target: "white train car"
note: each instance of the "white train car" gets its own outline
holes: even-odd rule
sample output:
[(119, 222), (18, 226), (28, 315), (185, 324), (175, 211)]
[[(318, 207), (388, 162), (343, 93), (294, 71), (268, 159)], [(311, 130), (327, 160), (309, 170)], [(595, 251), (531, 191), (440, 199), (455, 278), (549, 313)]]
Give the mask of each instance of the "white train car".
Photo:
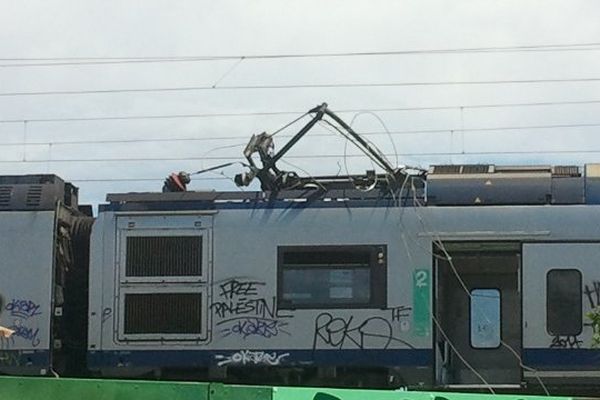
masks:
[(205, 371), (209, 376), (274, 379), (278, 376), (288, 383), (313, 383), (325, 378), (329, 384), (480, 388), (489, 386), (511, 388), (540, 385), (596, 385), (600, 380), (600, 352), (592, 347), (592, 327), (585, 315), (600, 303), (600, 191), (598, 167), (509, 167), (468, 165), (432, 167), (425, 180), (413, 176), (398, 192), (346, 190), (323, 191), (134, 193), (109, 195), (93, 227), (90, 264), (88, 366), (107, 375), (177, 374), (183, 371)]

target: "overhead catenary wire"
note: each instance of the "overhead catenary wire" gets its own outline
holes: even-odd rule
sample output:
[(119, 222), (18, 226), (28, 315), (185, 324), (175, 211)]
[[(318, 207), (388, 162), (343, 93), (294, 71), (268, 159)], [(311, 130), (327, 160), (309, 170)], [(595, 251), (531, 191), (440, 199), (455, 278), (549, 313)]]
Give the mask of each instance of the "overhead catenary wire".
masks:
[(494, 80), (456, 81), (432, 81), (410, 82), (356, 82), (334, 83), (316, 83), (282, 84), (235, 85), (217, 86), (212, 85), (194, 86), (139, 88), (86, 89), (80, 90), (59, 90), (12, 92), (0, 92), (0, 97), (44, 96), (59, 95), (97, 95), (123, 93), (148, 93), (202, 91), (219, 91), (226, 90), (230, 91), (245, 90), (282, 90), (305, 89), (352, 88), (409, 87), (440, 86), (475, 85), (509, 85), (532, 84), (563, 83), (583, 83), (600, 82), (600, 77), (581, 77), (579, 78), (557, 78)]
[[(296, 115), (305, 113), (305, 111), (280, 110), (282, 111), (265, 111), (222, 113), (200, 113), (180, 114), (113, 116), (72, 117), (26, 118), (0, 119), (0, 123), (40, 123), (63, 122), (103, 121), (114, 120), (177, 119), (212, 118), (229, 118), (263, 116)], [(540, 102), (518, 103), (479, 104), (465, 105), (432, 106), (412, 107), (389, 107), (344, 109), (336, 110), (336, 113), (379, 112), (429, 111), (442, 110), (458, 110), (494, 108), (538, 107), (564, 105), (600, 104), (600, 99), (594, 99), (592, 100), (556, 101)]]
[[(4, 160), (0, 160), (0, 164), (39, 163), (107, 162), (146, 162), (169, 161), (180, 161), (215, 160), (223, 161), (230, 160), (239, 160), (240, 157), (222, 156), (213, 156), (207, 157), (191, 156), (187, 157), (183, 156), (181, 157), (171, 157), (107, 158), (98, 158), (48, 159)], [(600, 154), (600, 149), (587, 150), (538, 150), (498, 151), (447, 152), (398, 153), (399, 156), (414, 157), (432, 157), (491, 155), (521, 155), (525, 154), (530, 155), (559, 154)], [(287, 158), (298, 159), (326, 159), (342, 158), (344, 154), (301, 154), (299, 155), (288, 155)], [(366, 157), (364, 154), (354, 154), (345, 156), (349, 158)], [(395, 154), (385, 154), (387, 158)]]
[[(68, 145), (91, 144), (121, 144), (130, 143), (163, 142), (200, 141), (223, 140), (239, 140), (247, 138), (247, 136), (205, 136), (207, 137), (153, 138), (119, 139), (56, 141), (24, 141), (0, 143), (0, 147), (7, 146), (53, 146)], [(566, 128), (582, 128), (599, 127), (600, 123), (584, 123), (582, 124), (563, 124), (541, 125), (509, 126), (496, 127), (456, 128), (413, 130), (391, 131), (376, 131), (362, 132), (361, 136), (394, 135), (410, 135), (460, 132), (489, 132), (519, 130), (559, 129)], [(331, 136), (331, 133), (313, 133), (310, 137), (318, 137)], [(281, 135), (280, 138), (292, 137), (292, 135)], [(398, 155), (404, 155), (399, 152)]]
[(421, 49), (345, 52), (321, 52), (277, 54), (216, 55), (156, 56), (92, 57), (2, 57), (0, 61), (7, 64), (0, 64), (0, 67), (8, 68), (21, 67), (38, 67), (80, 65), (126, 64), (147, 63), (195, 62), (245, 59), (252, 60), (265, 60), (299, 58), (365, 57), (380, 56), (419, 55), (434, 54), (487, 53), (553, 52), (576, 51), (591, 51), (600, 50), (600, 42), (585, 42), (581, 43), (541, 44), (534, 45), (498, 46), (436, 49)]

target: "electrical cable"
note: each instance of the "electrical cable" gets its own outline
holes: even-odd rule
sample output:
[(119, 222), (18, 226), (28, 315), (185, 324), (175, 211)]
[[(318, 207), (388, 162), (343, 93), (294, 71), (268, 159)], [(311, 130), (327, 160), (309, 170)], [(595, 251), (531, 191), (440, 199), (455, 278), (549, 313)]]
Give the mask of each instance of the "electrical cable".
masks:
[(304, 169), (298, 166), (283, 159), (280, 159), (279, 162), (288, 165), (301, 171), (305, 173), (309, 179), (323, 191), (327, 191), (327, 188), (324, 186), (308, 172)]
[[(546, 52), (581, 51), (592, 51), (599, 50), (600, 43), (596, 42), (588, 43), (554, 44), (511, 46), (500, 46), (442, 49), (428, 49), (352, 52), (320, 53), (276, 54), (232, 55), (184, 56), (153, 56), (131, 57), (51, 57), (45, 58), (41, 57), (35, 58), (0, 58), (1, 62), (9, 62), (9, 64), (1, 64), (0, 67), (21, 67), (52, 66), (81, 65), (112, 64), (143, 63), (187, 62), (247, 59), (251, 60), (270, 59), (303, 58), (357, 57), (376, 56), (409, 55), (440, 54), (483, 53)], [(31, 63), (36, 60), (39, 63)]]
[[(208, 136), (210, 137), (169, 138), (117, 139), (92, 140), (56, 141), (24, 142), (0, 143), (0, 147), (7, 146), (52, 146), (69, 145), (92, 144), (119, 144), (128, 143), (161, 142), (198, 141), (221, 140), (234, 140), (247, 138), (245, 136)], [(585, 123), (583, 124), (564, 124), (542, 125), (518, 126), (488, 127), (471, 128), (461, 129), (465, 132), (491, 132), (515, 130), (529, 130), (575, 128), (587, 128), (600, 126), (600, 123)], [(429, 129), (425, 130), (382, 131), (363, 132), (361, 136), (394, 135), (412, 135), (440, 133), (441, 134), (456, 131), (455, 129)], [(311, 137), (320, 137), (331, 136), (331, 134), (319, 133), (313, 133)], [(467, 154), (462, 153), (442, 154), (445, 155), (452, 155)], [(291, 137), (294, 135), (283, 135), (279, 137)], [(398, 153), (398, 155), (407, 155), (402, 153)], [(397, 154), (390, 154), (395, 156)], [(281, 130), (280, 128), (276, 133)]]
[(286, 84), (254, 85), (205, 86), (196, 86), (141, 88), (90, 89), (78, 90), (61, 90), (18, 92), (1, 92), (0, 97), (38, 96), (57, 95), (78, 95), (101, 94), (130, 93), (149, 93), (195, 91), (226, 90), (232, 91), (243, 90), (316, 89), (341, 88), (410, 87), (465, 85), (504, 85), (527, 84), (558, 83), (587, 83), (600, 81), (600, 77), (588, 77), (584, 78), (559, 78), (537, 79), (501, 80), (459, 81), (402, 82), (339, 83)]
[(273, 137), (282, 131), (286, 129), (292, 125), (299, 121), (305, 117), (309, 114), (309, 112), (305, 112), (305, 113), (301, 115), (295, 119), (288, 123), (284, 125), (269, 135), (269, 136)]
[[(76, 159), (37, 159), (15, 160), (0, 160), (0, 164), (23, 163), (61, 163), (84, 162), (140, 162), (163, 161), (184, 161), (207, 160), (238, 160), (240, 157), (204, 157), (192, 156), (190, 157), (169, 157), (127, 158), (92, 158), (86, 159), (82, 158)], [(399, 153), (398, 156), (415, 157), (431, 157), (464, 156), (490, 155), (499, 156), (522, 155), (575, 154), (599, 154), (600, 150), (545, 150), (520, 151), (496, 151), (458, 152), (408, 153)], [(304, 154), (300, 155), (293, 155), (287, 156), (287, 158), (300, 159), (307, 159), (342, 158), (344, 154), (323, 154), (309, 155)], [(364, 157), (364, 155), (347, 155), (348, 158)], [(382, 168), (384, 167), (378, 164)]]
[[(6, 119), (0, 121), (0, 123), (25, 123), (77, 122), (92, 121), (115, 120), (170, 119), (214, 118), (230, 118), (245, 117), (286, 115), (301, 114), (305, 112), (301, 111), (284, 111), (247, 112), (237, 113), (203, 113), (181, 114), (147, 115), (115, 116), (82, 117), (36, 118)], [(449, 110), (472, 109), (526, 107), (539, 107), (561, 105), (570, 105), (599, 104), (600, 100), (581, 100), (579, 101), (559, 101), (519, 103), (478, 104), (468, 105), (433, 106), (413, 107), (397, 107), (362, 109), (344, 109), (335, 111), (338, 114), (346, 113), (369, 112), (393, 112)]]
[(368, 110), (364, 110), (355, 114), (350, 123), (351, 127), (358, 116), (365, 115), (370, 115), (377, 119), (388, 135), (395, 155), (396, 167), (400, 166), (399, 165), (399, 161), (397, 149), (394, 141), (388, 128), (381, 117), (374, 112)]
[[(338, 133), (339, 133), (345, 138), (343, 150), (343, 163), (345, 170), (347, 176), (349, 181), (355, 189), (360, 191), (367, 192), (371, 190), (376, 186), (378, 178), (376, 173), (375, 177), (375, 181), (371, 187), (366, 189), (360, 188), (353, 179), (350, 174), (347, 162), (347, 146), (350, 141), (355, 147), (359, 147), (355, 140), (345, 132), (338, 127), (334, 127)], [(331, 122), (327, 120), (319, 122), (326, 129), (332, 133), (331, 129), (327, 125), (333, 126)], [(375, 164), (373, 158), (369, 157), (370, 162), (375, 170)], [(350, 122), (350, 127), (352, 124)]]

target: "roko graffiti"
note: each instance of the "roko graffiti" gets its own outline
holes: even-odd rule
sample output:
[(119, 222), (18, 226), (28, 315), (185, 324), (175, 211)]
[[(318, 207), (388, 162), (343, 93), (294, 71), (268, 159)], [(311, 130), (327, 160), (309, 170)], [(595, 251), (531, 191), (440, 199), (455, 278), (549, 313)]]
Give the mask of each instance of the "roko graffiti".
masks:
[(222, 366), (233, 364), (238, 365), (253, 365), (276, 366), (280, 365), (285, 358), (289, 357), (289, 353), (283, 353), (247, 350), (240, 350), (240, 351), (227, 355), (216, 355), (214, 360), (218, 360), (217, 365)]
[(411, 344), (404, 340), (394, 337), (391, 323), (383, 317), (370, 317), (363, 320), (356, 320), (354, 316), (342, 317), (335, 317), (331, 314), (326, 312), (318, 315), (315, 320), (315, 326), (313, 342), (313, 349), (322, 348), (334, 348), (341, 349), (345, 348), (374, 349), (387, 349), (393, 341), (401, 344), (410, 348), (414, 348)]

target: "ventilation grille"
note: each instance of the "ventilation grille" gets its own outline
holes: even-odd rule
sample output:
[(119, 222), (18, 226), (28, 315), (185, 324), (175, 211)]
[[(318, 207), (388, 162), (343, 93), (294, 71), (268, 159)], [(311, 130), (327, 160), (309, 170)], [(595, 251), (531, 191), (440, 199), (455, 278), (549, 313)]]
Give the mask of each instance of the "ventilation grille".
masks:
[(127, 238), (126, 269), (126, 277), (163, 277), (186, 276), (202, 276), (202, 236), (131, 236)]
[(5, 208), (9, 207), (11, 200), (13, 188), (12, 186), (0, 186), (0, 208)]
[(31, 186), (30, 186), (27, 192), (26, 201), (26, 206), (29, 207), (35, 207), (39, 206), (41, 201), (43, 188), (41, 185), (33, 185)]
[(201, 324), (201, 310), (202, 302), (201, 295), (196, 293), (162, 293), (158, 294), (125, 294), (125, 311), (124, 330), (125, 334), (198, 334), (202, 333)]
[(465, 174), (482, 174), (489, 173), (490, 171), (490, 166), (488, 165), (476, 164), (478, 165), (464, 165), (463, 168), (462, 173)]
[(433, 173), (436, 174), (459, 174), (461, 169), (461, 165), (437, 165), (433, 167)]
[(485, 164), (470, 164), (466, 165), (439, 165), (433, 166), (433, 174), (485, 174), (493, 172), (493, 166)]
[(577, 166), (554, 166), (552, 169), (552, 176), (569, 177), (579, 177), (580, 175), (579, 167)]

